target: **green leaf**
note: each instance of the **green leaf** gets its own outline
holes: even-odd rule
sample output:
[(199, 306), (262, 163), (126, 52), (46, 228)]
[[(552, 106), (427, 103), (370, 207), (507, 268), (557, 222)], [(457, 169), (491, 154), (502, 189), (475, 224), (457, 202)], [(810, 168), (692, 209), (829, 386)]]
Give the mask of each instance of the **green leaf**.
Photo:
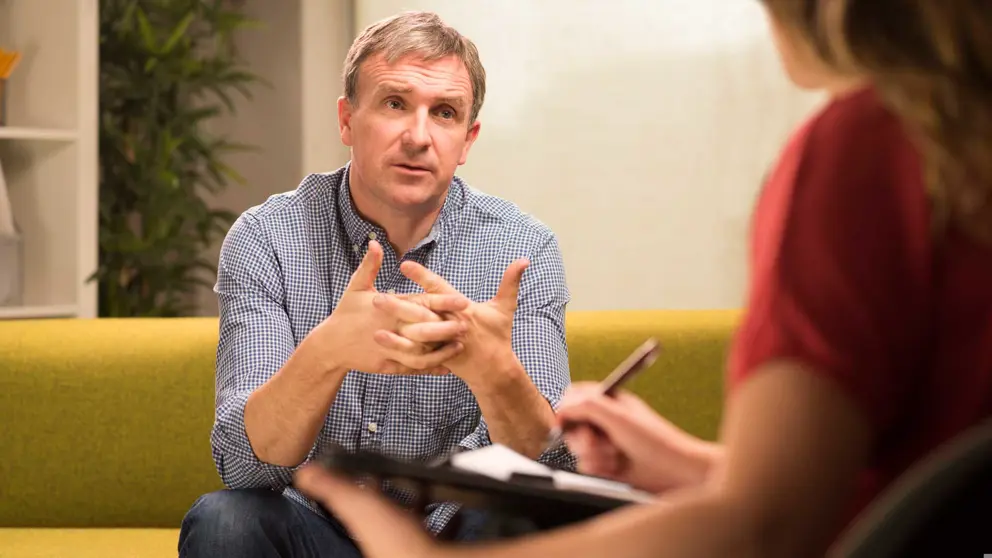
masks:
[(162, 53), (169, 53), (185, 35), (190, 25), (194, 20), (195, 14), (191, 12), (185, 16), (175, 28), (170, 36), (162, 48)]
[(121, 17), (117, 20), (116, 31), (118, 37), (122, 37), (133, 31), (134, 20), (137, 7), (137, 0), (132, 0), (128, 5)]
[(142, 39), (145, 47), (149, 52), (155, 52), (157, 51), (155, 34), (144, 10), (139, 7), (136, 11), (136, 14)]

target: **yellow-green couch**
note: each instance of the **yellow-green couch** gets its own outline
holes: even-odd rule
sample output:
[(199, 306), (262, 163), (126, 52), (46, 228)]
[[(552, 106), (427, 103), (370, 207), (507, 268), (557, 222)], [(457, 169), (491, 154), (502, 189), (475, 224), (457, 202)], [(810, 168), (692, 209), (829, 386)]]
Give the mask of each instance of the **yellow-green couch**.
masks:
[[(0, 551), (0, 558), (45, 557), (175, 557), (179, 523), (196, 496), (221, 487), (210, 456), (209, 435), (213, 417), (214, 371), (217, 318), (42, 320), (0, 322)], [(658, 336), (665, 348), (661, 359), (630, 386), (674, 422), (699, 436), (715, 437), (721, 406), (724, 355), (737, 314), (731, 311), (670, 312), (569, 312), (568, 337), (573, 380), (599, 379), (648, 336)]]

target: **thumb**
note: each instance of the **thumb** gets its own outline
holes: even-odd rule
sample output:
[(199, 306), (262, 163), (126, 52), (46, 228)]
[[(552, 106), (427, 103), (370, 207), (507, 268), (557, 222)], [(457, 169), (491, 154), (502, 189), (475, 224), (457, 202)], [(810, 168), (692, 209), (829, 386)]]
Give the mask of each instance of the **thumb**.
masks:
[(380, 244), (376, 241), (370, 241), (365, 255), (357, 270), (353, 274), (348, 285), (347, 290), (352, 291), (375, 291), (374, 283), (379, 271), (383, 258), (383, 250)]
[(518, 259), (511, 263), (507, 268), (504, 274), (497, 292), (493, 299), (496, 304), (508, 312), (512, 312), (516, 310), (520, 283), (524, 272), (529, 265), (528, 259)]

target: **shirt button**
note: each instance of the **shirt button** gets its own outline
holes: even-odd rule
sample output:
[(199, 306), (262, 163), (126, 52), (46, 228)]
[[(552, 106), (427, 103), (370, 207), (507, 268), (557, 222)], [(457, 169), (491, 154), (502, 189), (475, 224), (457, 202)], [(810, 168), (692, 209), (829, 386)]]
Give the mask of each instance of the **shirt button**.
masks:
[(377, 236), (375, 232), (370, 232), (368, 235), (369, 239), (372, 240), (376, 240)]
[(368, 425), (368, 431), (373, 433), (377, 432), (378, 428), (378, 424), (374, 422), (370, 422)]
[(390, 289), (386, 292), (391, 295), (395, 295), (396, 294), (396, 290), (394, 289)]
[(359, 245), (355, 244), (354, 246), (353, 244), (353, 251), (357, 253), (358, 252), (360, 248)]

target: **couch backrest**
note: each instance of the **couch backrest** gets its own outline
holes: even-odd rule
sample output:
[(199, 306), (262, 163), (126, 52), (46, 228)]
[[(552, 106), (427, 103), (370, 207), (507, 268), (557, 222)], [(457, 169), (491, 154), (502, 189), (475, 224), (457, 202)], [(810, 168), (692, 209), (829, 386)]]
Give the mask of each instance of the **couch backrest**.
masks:
[[(214, 363), (217, 335), (217, 318), (127, 319), (0, 321), (0, 526), (130, 526), (175, 527), (198, 495), (222, 487), (211, 459), (209, 434), (213, 419)], [(633, 383), (632, 388), (679, 426), (708, 439), (715, 435), (721, 409), (723, 360), (736, 312), (571, 312), (566, 326), (574, 380), (599, 380), (649, 335), (657, 336), (665, 347), (660, 361)]]

